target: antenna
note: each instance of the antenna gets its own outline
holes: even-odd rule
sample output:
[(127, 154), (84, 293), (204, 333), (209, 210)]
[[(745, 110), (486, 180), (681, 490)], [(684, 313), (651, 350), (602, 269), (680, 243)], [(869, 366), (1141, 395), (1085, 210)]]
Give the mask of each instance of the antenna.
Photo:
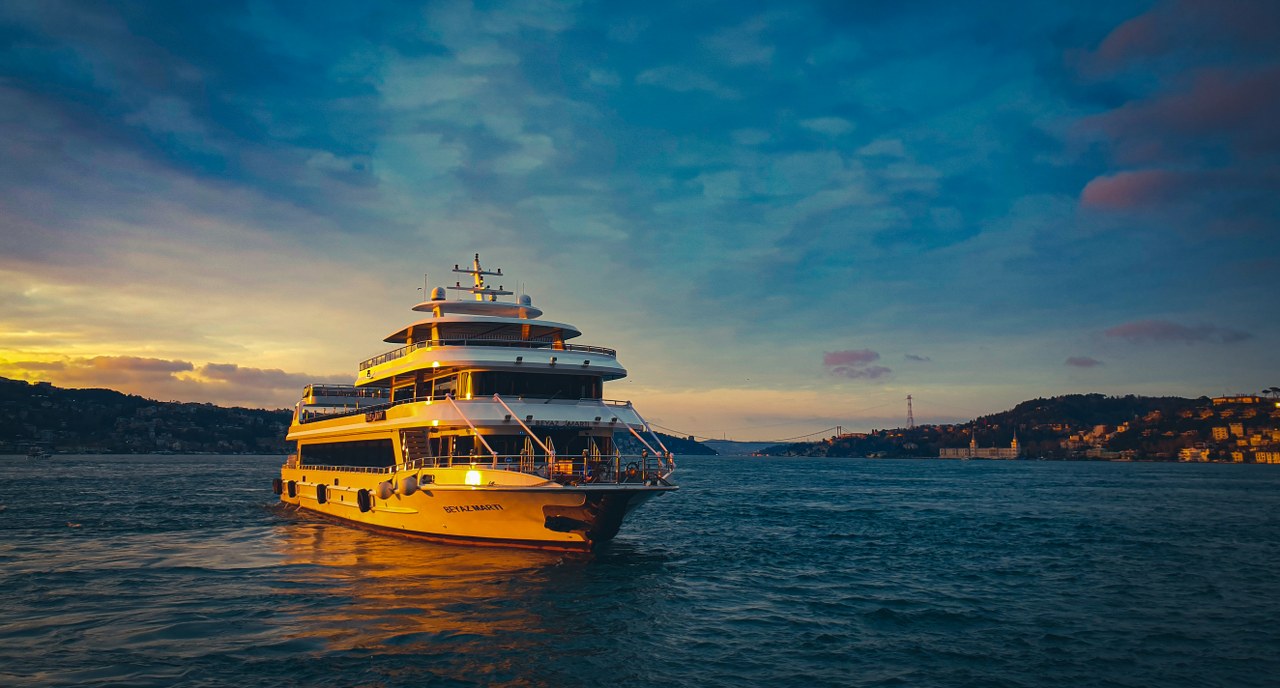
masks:
[(500, 295), (509, 295), (513, 293), (505, 290), (501, 285), (498, 289), (489, 288), (484, 281), (484, 275), (500, 276), (504, 273), (500, 269), (495, 272), (482, 269), (479, 258), (479, 253), (475, 255), (471, 268), (460, 268), (456, 263), (452, 272), (472, 275), (475, 286), (463, 287), (459, 280), (454, 287), (448, 288), (468, 292), (475, 296), (476, 301), (484, 301), (487, 295), (491, 301), (496, 301), (496, 297)]
[(906, 398), (907, 404), (907, 428), (910, 430), (915, 428), (912, 405), (912, 395), (909, 394)]

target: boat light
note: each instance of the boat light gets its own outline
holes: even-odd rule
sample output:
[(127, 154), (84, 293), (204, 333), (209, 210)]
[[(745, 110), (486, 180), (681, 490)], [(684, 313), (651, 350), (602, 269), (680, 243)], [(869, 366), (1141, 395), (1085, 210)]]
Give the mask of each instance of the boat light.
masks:
[(472, 395), (471, 393), (467, 393), (465, 397), (465, 400), (470, 400), (472, 399)]
[(554, 356), (550, 358), (550, 363), (549, 365), (553, 366), (555, 365), (557, 361), (557, 357)]
[(435, 368), (440, 366), (440, 365), (439, 361), (433, 361), (432, 363), (432, 367)]
[(478, 486), (482, 484), (481, 472), (476, 470), (468, 470), (465, 476), (465, 484), (471, 486)]
[(437, 419), (432, 421), (432, 425), (434, 426), (438, 426), (439, 424), (439, 420)]

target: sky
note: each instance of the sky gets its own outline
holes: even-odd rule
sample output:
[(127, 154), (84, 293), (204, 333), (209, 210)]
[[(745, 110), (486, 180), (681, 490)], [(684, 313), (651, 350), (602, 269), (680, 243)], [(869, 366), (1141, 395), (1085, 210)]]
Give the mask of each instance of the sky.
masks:
[(681, 433), (746, 440), (787, 439), (839, 425), (849, 431), (905, 426), (908, 394), (916, 423), (960, 422), (1034, 398), (1080, 392), (1193, 396), (1256, 391), (1280, 384), (1280, 4), (1268, 1), (940, 2), (86, 2), (8, 0), (0, 14), (0, 376), (72, 387), (108, 387), (157, 399), (290, 408), (307, 382), (353, 382), (358, 361), (394, 347), (381, 339), (415, 319), (421, 286), (453, 284), (452, 266), (477, 254), (551, 318), (582, 329), (580, 343), (615, 348), (630, 377), (605, 385), (606, 398), (631, 399), (651, 422)]

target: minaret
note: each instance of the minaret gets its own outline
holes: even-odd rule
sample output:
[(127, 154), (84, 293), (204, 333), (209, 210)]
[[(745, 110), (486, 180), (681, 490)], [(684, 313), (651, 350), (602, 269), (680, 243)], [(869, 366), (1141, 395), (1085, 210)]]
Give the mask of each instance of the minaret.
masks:
[(1011, 444), (1011, 449), (1013, 450), (1013, 454), (1016, 459), (1019, 455), (1019, 445), (1016, 433), (1015, 431)]
[(969, 445), (969, 455), (971, 458), (976, 456), (977, 445), (976, 440), (976, 426), (971, 429), (971, 437)]

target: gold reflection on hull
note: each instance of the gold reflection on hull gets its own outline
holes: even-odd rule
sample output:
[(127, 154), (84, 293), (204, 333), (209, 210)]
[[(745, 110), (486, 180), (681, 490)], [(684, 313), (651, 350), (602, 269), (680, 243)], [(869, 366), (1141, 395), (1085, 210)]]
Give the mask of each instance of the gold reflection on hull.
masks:
[(653, 496), (676, 488), (662, 485), (613, 485), (565, 486), (513, 471), (458, 467), (416, 470), (411, 476), (382, 473), (358, 473), (305, 466), (282, 469), (281, 500), (285, 503), (367, 529), (439, 542), (505, 546), (583, 552), (614, 537), (627, 513)]

